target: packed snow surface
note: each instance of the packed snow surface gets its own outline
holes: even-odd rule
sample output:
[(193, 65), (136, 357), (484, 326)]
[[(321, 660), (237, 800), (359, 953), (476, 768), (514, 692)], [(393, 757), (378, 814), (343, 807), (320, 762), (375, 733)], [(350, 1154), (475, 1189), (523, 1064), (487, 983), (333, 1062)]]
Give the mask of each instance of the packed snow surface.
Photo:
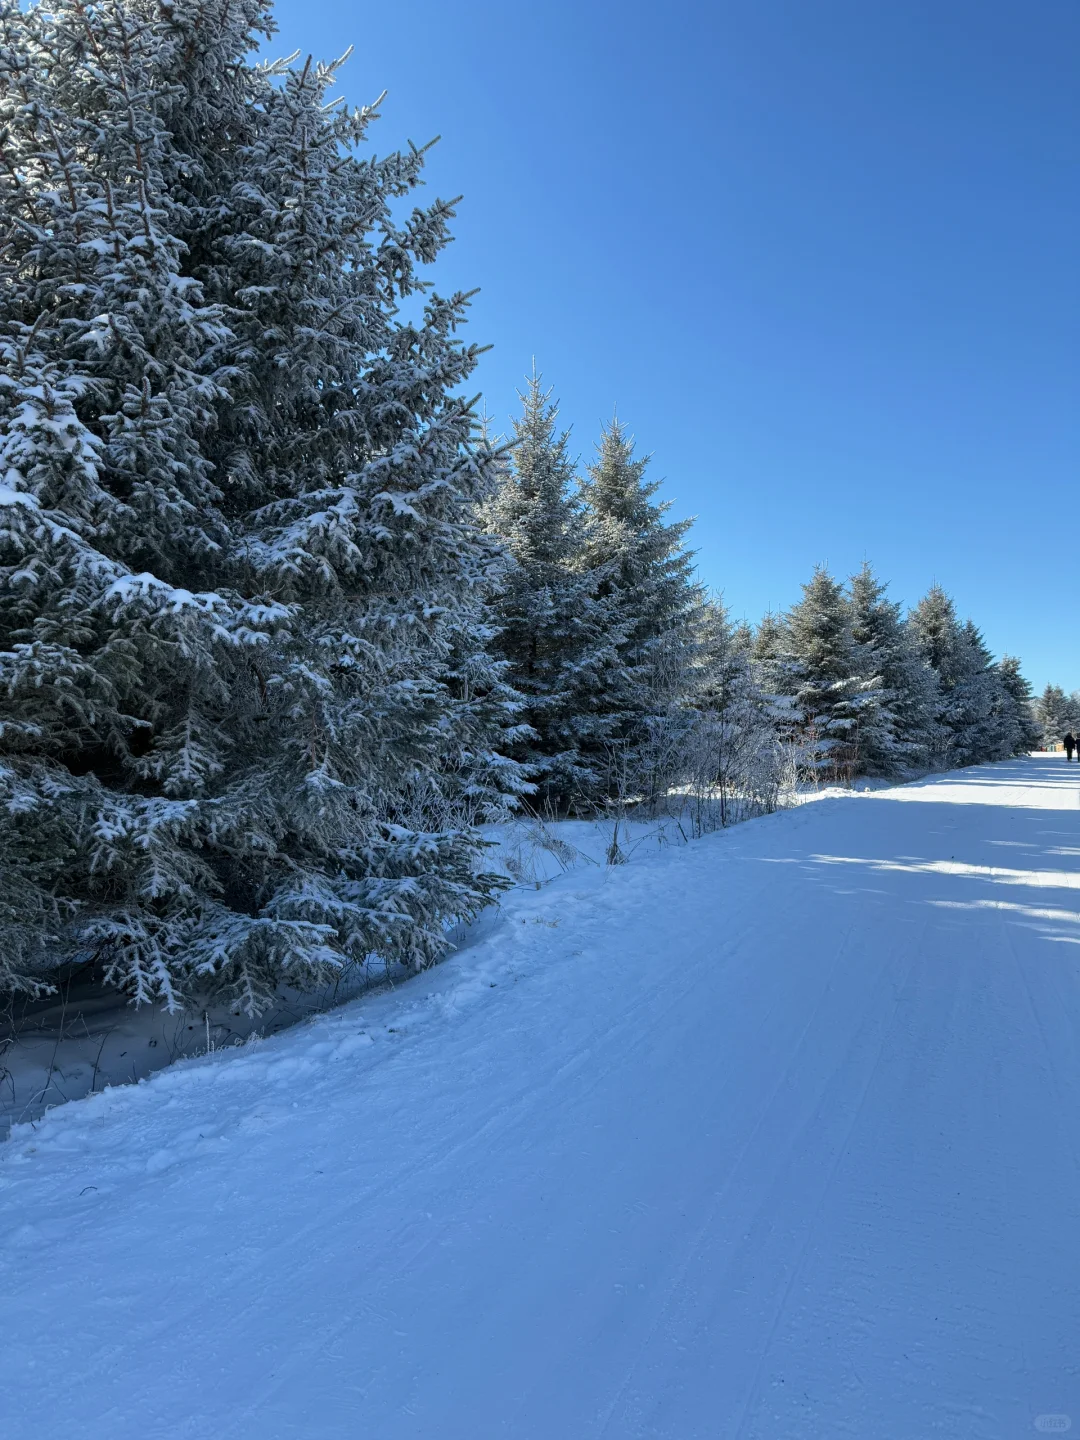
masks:
[(824, 800), (622, 866), (576, 868), (542, 889), (518, 891), (440, 970), (255, 1046), (177, 1065), (136, 1086), (108, 1090), (15, 1130), (0, 1165), (3, 1437), (7, 1440), (357, 1440), (525, 1440), (785, 1440), (985, 1440), (1080, 1427), (1080, 1163), (1080, 772), (1055, 755), (999, 764), (894, 789)]

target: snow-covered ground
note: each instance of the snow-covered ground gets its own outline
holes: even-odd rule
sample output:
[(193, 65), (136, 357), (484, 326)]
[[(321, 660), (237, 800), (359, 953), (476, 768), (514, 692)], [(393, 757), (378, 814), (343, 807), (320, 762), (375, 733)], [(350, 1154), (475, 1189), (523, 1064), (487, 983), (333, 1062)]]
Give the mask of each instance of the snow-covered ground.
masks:
[[(376, 956), (323, 990), (304, 993), (281, 987), (275, 1007), (252, 1018), (229, 1004), (173, 1013), (158, 1003), (134, 1008), (122, 993), (103, 991), (99, 980), (68, 979), (48, 998), (18, 1004), (0, 1020), (0, 1139), (5, 1138), (11, 1125), (35, 1120), (56, 1106), (113, 1086), (139, 1082), (179, 1059), (234, 1048), (277, 1033), (356, 996), (389, 984), (413, 983), (413, 977), (403, 970), (389, 976)], [(647, 820), (616, 819), (543, 821), (526, 817), (484, 829), (491, 846), (483, 864), (506, 875), (519, 888), (536, 889), (579, 867), (606, 866), (614, 846), (617, 863), (630, 863), (691, 842), (702, 826), (697, 807), (688, 802), (681, 809), (674, 796), (669, 814)], [(491, 925), (493, 916), (484, 915), (478, 926), (463, 927), (452, 936), (456, 944), (468, 944)], [(822, 790), (788, 798), (790, 804), (831, 792)], [(502, 901), (503, 911), (514, 906), (513, 894)], [(705, 813), (708, 824), (718, 824), (718, 815)]]
[(256, 1045), (173, 1066), (142, 1085), (111, 1089), (16, 1129), (0, 1164), (0, 1293), (4, 1294), (0, 1430), (6, 1440), (347, 1440), (474, 1440), (502, 1436), (525, 1440), (836, 1440), (991, 1440), (1080, 1426), (1076, 1296), (1080, 1293), (1080, 772), (1052, 755), (805, 806), (617, 866), (578, 864), (547, 886), (519, 889), (451, 961), (408, 987), (370, 997)]
[[(404, 970), (389, 975), (377, 956), (321, 990), (302, 992), (280, 987), (274, 1007), (253, 1017), (228, 1004), (171, 1013), (161, 1003), (133, 1007), (123, 993), (103, 990), (98, 979), (68, 978), (52, 996), (17, 1002), (0, 1017), (0, 1141), (14, 1124), (35, 1120), (57, 1106), (114, 1086), (140, 1082), (176, 1060), (242, 1046), (282, 1031), (370, 990), (412, 980)], [(542, 820), (523, 816), (511, 822), (483, 827), (492, 847), (483, 864), (507, 875), (518, 889), (545, 885), (576, 868), (604, 866), (612, 861), (629, 863), (691, 843), (702, 831), (720, 825), (717, 804), (672, 796), (666, 813), (650, 819)], [(783, 795), (785, 808), (851, 792), (841, 787), (807, 787)], [(470, 944), (476, 934), (490, 927), (492, 916), (485, 915), (478, 926), (465, 926), (453, 933), (454, 944)], [(860, 779), (857, 790), (881, 788), (886, 782)]]

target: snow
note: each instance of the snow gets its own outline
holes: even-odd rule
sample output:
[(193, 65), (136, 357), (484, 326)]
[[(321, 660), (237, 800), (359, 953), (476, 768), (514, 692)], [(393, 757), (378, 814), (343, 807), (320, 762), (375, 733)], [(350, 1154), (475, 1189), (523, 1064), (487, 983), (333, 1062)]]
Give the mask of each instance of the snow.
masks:
[(1080, 1108), (1080, 776), (1060, 757), (1035, 756), (895, 788), (832, 797), (614, 867), (580, 864), (541, 889), (519, 888), (440, 969), (255, 1045), (172, 1066), (150, 1080), (67, 1105), (14, 1132), (0, 1167), (0, 1266), (6, 1330), (0, 1370), (5, 1440), (256, 1439), (600, 1439), (996, 1440), (1080, 1424), (1074, 1298), (1080, 1289), (1078, 1112)]
[[(23, 1002), (0, 1025), (0, 1135), (13, 1124), (37, 1119), (56, 1105), (82, 1098), (108, 1086), (136, 1083), (177, 1060), (241, 1045), (275, 1034), (359, 994), (409, 977), (399, 966), (389, 970), (375, 955), (341, 973), (331, 985), (309, 992), (280, 985), (275, 1007), (252, 1018), (235, 1005), (218, 1004), (194, 1013), (172, 1011), (156, 999), (135, 1008), (123, 993), (103, 992), (99, 983), (75, 978), (45, 1000)], [(579, 866), (603, 866), (617, 829), (614, 820), (561, 820), (550, 822), (524, 818), (481, 828), (493, 848), (485, 852), (483, 866), (506, 875), (515, 885), (535, 889)], [(665, 846), (685, 845), (695, 831), (689, 814), (679, 812), (646, 822), (618, 820), (618, 850), (627, 863), (656, 853)], [(454, 937), (467, 943), (472, 932), (466, 927)]]

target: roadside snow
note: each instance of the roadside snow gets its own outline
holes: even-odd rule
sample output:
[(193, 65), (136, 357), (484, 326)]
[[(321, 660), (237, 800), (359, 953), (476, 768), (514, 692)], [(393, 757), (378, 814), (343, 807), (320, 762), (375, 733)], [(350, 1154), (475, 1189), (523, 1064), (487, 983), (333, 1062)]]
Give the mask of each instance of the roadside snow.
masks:
[(577, 865), (552, 884), (516, 892), (448, 963), (400, 990), (372, 995), (255, 1046), (176, 1064), (143, 1084), (107, 1090), (19, 1128), (0, 1153), (0, 1279), (5, 1297), (4, 1440), (202, 1440), (525, 1437), (723, 1439), (998, 1440), (1080, 1412), (1080, 1368), (1074, 1344), (1080, 1173), (1075, 1116), (1080, 1112), (1080, 777), (1058, 757), (1039, 757), (802, 807), (622, 866)]
[[(402, 971), (389, 975), (375, 959), (323, 990), (305, 993), (282, 989), (276, 1007), (252, 1019), (233, 1006), (219, 1005), (196, 1013), (171, 1013), (159, 1003), (134, 1008), (124, 995), (102, 991), (98, 984), (73, 981), (45, 1000), (17, 1005), (9, 1022), (0, 1024), (0, 1139), (14, 1124), (36, 1120), (57, 1106), (114, 1086), (138, 1083), (177, 1060), (252, 1044), (393, 981), (399, 995), (407, 995), (407, 986), (427, 983)], [(613, 841), (624, 864), (688, 843), (693, 831), (689, 816), (670, 816), (648, 821), (563, 820), (549, 823), (526, 819), (485, 827), (493, 847), (484, 862), (513, 880), (517, 888), (537, 889), (574, 869), (606, 866)], [(485, 915), (476, 925), (456, 932), (455, 943), (466, 945), (489, 928), (493, 917)], [(508, 896), (502, 903), (503, 912), (514, 903)]]

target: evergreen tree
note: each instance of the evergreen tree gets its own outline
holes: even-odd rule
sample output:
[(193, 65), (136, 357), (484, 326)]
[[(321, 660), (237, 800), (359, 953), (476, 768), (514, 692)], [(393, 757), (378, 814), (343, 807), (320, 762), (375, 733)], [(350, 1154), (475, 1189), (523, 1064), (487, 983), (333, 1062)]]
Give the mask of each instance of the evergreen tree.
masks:
[(970, 622), (960, 625), (951, 599), (940, 586), (934, 585), (908, 618), (922, 656), (937, 674), (938, 688), (936, 761), (943, 766), (969, 765), (1009, 755), (1007, 727), (1003, 722), (1002, 704), (1003, 692), (991, 656), (977, 628)]
[(779, 783), (779, 744), (773, 700), (758, 687), (751, 655), (754, 639), (748, 625), (732, 622), (719, 595), (703, 604), (701, 614), (693, 707), (704, 713), (707, 722), (697, 728), (698, 741), (707, 747), (706, 770), (699, 778), (715, 789), (720, 809), (720, 823), (724, 825), (743, 817), (744, 811), (770, 807), (760, 802), (765, 794), (774, 795)]
[(998, 668), (978, 628), (969, 618), (961, 628), (961, 640), (968, 656), (969, 676), (960, 691), (967, 713), (958, 728), (964, 742), (962, 749), (965, 759), (962, 763), (978, 763), (1008, 758), (1014, 754), (1016, 737), (1015, 718), (1011, 697), (1002, 684)]
[[(695, 709), (707, 711), (724, 720), (738, 708), (741, 695), (756, 689), (750, 653), (754, 638), (747, 628), (733, 623), (721, 596), (717, 594), (706, 599), (700, 610), (697, 624), (698, 634), (693, 675), (692, 704)], [(763, 707), (769, 702), (761, 695)]]
[[(561, 811), (590, 805), (605, 792), (608, 765), (605, 748), (629, 719), (630, 678), (620, 657), (628, 627), (615, 595), (602, 589), (609, 567), (589, 564), (586, 523), (573, 489), (574, 466), (568, 452), (568, 433), (557, 434), (558, 409), (534, 372), (522, 397), (523, 414), (515, 421), (511, 465), (483, 515), (491, 532), (502, 539), (511, 559), (496, 606), (499, 651), (509, 666), (508, 677), (524, 701), (515, 756), (529, 766), (540, 802)], [(623, 703), (611, 704), (613, 692)]]
[(481, 560), (473, 573), (473, 585), (463, 593), (447, 625), (448, 655), (440, 677), (452, 701), (444, 718), (444, 733), (440, 763), (418, 771), (411, 789), (411, 812), (417, 826), (427, 829), (476, 824), (506, 819), (534, 789), (524, 768), (510, 757), (510, 749), (531, 732), (520, 716), (525, 702), (510, 684), (508, 662), (495, 658), (499, 632), (492, 619), (492, 607), (504, 579), (507, 559), (501, 545), (481, 531), (476, 551)]
[(1068, 696), (1060, 686), (1048, 684), (1034, 706), (1036, 717), (1046, 743), (1060, 743), (1065, 734), (1071, 732), (1075, 734), (1080, 707), (1075, 703), (1075, 697)]
[(942, 587), (935, 584), (909, 614), (908, 623), (919, 652), (935, 674), (937, 680), (938, 698), (935, 717), (936, 725), (932, 753), (934, 763), (943, 768), (957, 762), (955, 728), (947, 721), (952, 693), (961, 677), (959, 628), (953, 603)]
[(768, 696), (777, 720), (794, 721), (794, 712), (788, 692), (792, 687), (792, 663), (786, 625), (783, 617), (769, 610), (753, 631), (749, 652), (756, 682), (762, 693)]
[(941, 586), (934, 584), (911, 613), (909, 619), (913, 634), (921, 652), (928, 664), (940, 675), (950, 673), (957, 639), (958, 626), (954, 604)]
[(1008, 697), (1007, 708), (1011, 753), (1016, 754), (1028, 753), (1041, 743), (1042, 733), (1035, 715), (1031, 685), (1021, 672), (1019, 658), (1004, 654), (997, 668), (1001, 686)]
[[(397, 307), (428, 289), (420, 270), (446, 244), (452, 208), (439, 200), (398, 220), (395, 208), (422, 182), (422, 151), (368, 159), (359, 149), (376, 112), (326, 105), (337, 66), (257, 64), (256, 47), (273, 29), (263, 0), (108, 0), (29, 7), (3, 0), (0, 105), (7, 163), (0, 177), (4, 288), (0, 311), (0, 428), (4, 473), (0, 535), (0, 676), (7, 699), (0, 784), (21, 818), (5, 845), (26, 899), (0, 897), (1, 949), (38, 973), (75, 955), (93, 959), (136, 998), (177, 1002), (194, 987), (215, 987), (257, 1008), (281, 980), (311, 984), (372, 953), (418, 968), (443, 952), (447, 925), (484, 905), (498, 882), (479, 872), (480, 839), (464, 825), (418, 826), (417, 796), (469, 791), (476, 752), (488, 795), (515, 780), (490, 754), (493, 735), (513, 720), (511, 700), (486, 655), (475, 601), (491, 584), (492, 555), (471, 521), (495, 465), (456, 392), (479, 354), (456, 338), (468, 297), (432, 294), (405, 319)], [(464, 664), (490, 704), (482, 719), (459, 694)]]
[(863, 680), (859, 673), (859, 657), (852, 632), (851, 610), (841, 585), (821, 566), (803, 588), (803, 597), (786, 616), (786, 638), (788, 661), (787, 692), (792, 698), (799, 715), (799, 726), (812, 765), (818, 772), (850, 777), (858, 766), (861, 721), (876, 682)]
[(617, 647), (618, 664), (607, 706), (621, 718), (615, 734), (632, 742), (641, 740), (645, 723), (669, 715), (688, 691), (694, 659), (695, 620), (703, 598), (692, 574), (692, 555), (682, 547), (691, 521), (669, 522), (664, 518), (671, 504), (653, 500), (660, 483), (644, 479), (649, 457), (635, 458), (633, 443), (624, 426), (616, 420), (602, 429), (597, 458), (580, 487), (586, 517), (584, 560), (586, 567), (600, 577), (598, 591), (623, 635)]
[(885, 776), (928, 764), (932, 752), (936, 690), (935, 674), (918, 653), (911, 634), (901, 618), (900, 605), (886, 599), (886, 585), (878, 581), (868, 563), (850, 581), (852, 636), (856, 649), (859, 674), (866, 686), (859, 727), (859, 767), (863, 774)]

